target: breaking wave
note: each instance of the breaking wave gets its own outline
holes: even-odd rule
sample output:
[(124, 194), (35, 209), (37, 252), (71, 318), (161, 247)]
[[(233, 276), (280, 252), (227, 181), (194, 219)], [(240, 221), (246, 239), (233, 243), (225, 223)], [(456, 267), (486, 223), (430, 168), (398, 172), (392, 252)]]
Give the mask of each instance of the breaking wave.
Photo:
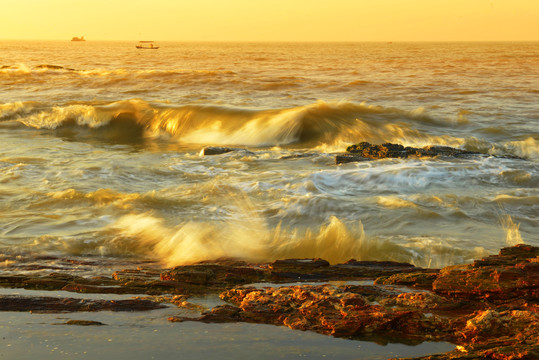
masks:
[(15, 119), (27, 126), (43, 129), (56, 129), (68, 126), (77, 126), (91, 129), (106, 128), (123, 123), (126, 131), (139, 126), (150, 136), (166, 134), (184, 143), (257, 146), (266, 146), (296, 144), (322, 146), (361, 141), (382, 142), (390, 141), (425, 144), (434, 142), (451, 143), (458, 146), (461, 141), (447, 137), (434, 137), (413, 128), (413, 122), (422, 122), (425, 117), (421, 111), (411, 112), (353, 103), (332, 103), (318, 102), (314, 104), (287, 109), (249, 110), (228, 107), (195, 105), (175, 106), (157, 104), (153, 106), (141, 100), (131, 100), (102, 105), (78, 104), (59, 106), (36, 110), (35, 104), (4, 104), (0, 110), (0, 119)]
[(255, 147), (287, 145), (314, 148), (325, 152), (340, 151), (349, 144), (364, 141), (375, 143), (393, 142), (411, 146), (423, 146), (432, 144), (453, 146), (498, 155), (510, 154), (526, 158), (539, 158), (539, 145), (534, 138), (497, 144), (473, 137), (463, 138), (447, 135), (436, 135), (445, 132), (443, 128), (452, 125), (429, 117), (421, 107), (412, 111), (346, 102), (318, 102), (308, 105), (290, 108), (254, 110), (213, 105), (173, 105), (161, 103), (151, 104), (142, 100), (125, 100), (106, 104), (70, 104), (62, 106), (46, 106), (36, 103), (9, 103), (0, 106), (0, 120), (16, 120), (29, 127), (59, 130), (68, 128), (80, 131), (89, 130), (110, 139), (119, 136), (118, 141), (165, 138), (185, 144), (249, 146)]
[(440, 239), (423, 238), (410, 241), (406, 245), (387, 239), (367, 236), (360, 221), (354, 224), (346, 224), (335, 216), (331, 216), (326, 223), (317, 228), (302, 229), (278, 225), (272, 228), (261, 217), (238, 218), (216, 223), (195, 222), (191, 221), (172, 227), (166, 226), (163, 220), (149, 214), (132, 214), (122, 217), (108, 229), (116, 235), (102, 243), (100, 249), (107, 255), (123, 255), (127, 253), (153, 257), (169, 267), (227, 258), (238, 259), (255, 263), (271, 262), (278, 259), (301, 258), (320, 258), (328, 260), (332, 264), (343, 263), (351, 259), (363, 261), (379, 260), (405, 262), (424, 267), (439, 267), (457, 263), (468, 262), (476, 257), (486, 255), (484, 248), (458, 249)]

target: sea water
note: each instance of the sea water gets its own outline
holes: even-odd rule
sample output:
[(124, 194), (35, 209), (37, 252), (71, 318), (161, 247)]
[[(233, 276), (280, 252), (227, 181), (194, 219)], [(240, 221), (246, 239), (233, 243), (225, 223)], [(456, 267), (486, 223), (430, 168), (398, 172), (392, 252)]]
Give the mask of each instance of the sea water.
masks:
[[(6, 253), (152, 259), (169, 266), (227, 257), (261, 262), (294, 257), (323, 257), (334, 263), (350, 260), (395, 260), (431, 267), (462, 263), (521, 241), (538, 245), (539, 183), (539, 43), (162, 43), (159, 50), (139, 50), (130, 42), (4, 41), (0, 42), (0, 244)], [(334, 155), (360, 140), (374, 143), (395, 142), (406, 146), (447, 145), (490, 155), (470, 158), (394, 159), (335, 165)], [(219, 156), (201, 156), (202, 147), (218, 145), (241, 149)]]
[[(464, 263), (521, 242), (539, 245), (539, 43), (162, 43), (159, 50), (138, 50), (131, 42), (0, 41), (0, 240), (2, 273), (46, 273), (63, 270), (84, 276), (101, 275), (142, 263), (165, 267), (221, 258), (234, 258), (252, 262), (269, 262), (277, 259), (321, 257), (335, 264), (351, 259), (403, 261), (428, 268)], [(181, 352), (196, 359), (204, 345), (213, 355), (225, 345), (230, 359), (240, 350), (282, 349), (278, 357), (319, 356), (389, 358), (396, 348), (360, 353), (356, 347), (369, 345), (269, 327), (263, 331), (255, 325), (168, 325), (160, 312), (135, 318), (118, 315), (78, 314), (74, 318), (109, 319), (115, 325), (86, 331), (95, 339), (54, 325), (55, 316), (5, 314), (1, 329), (13, 354), (63, 351), (65, 356), (83, 357), (85, 351), (125, 354), (120, 350), (143, 342), (125, 335), (148, 338), (139, 358)], [(377, 144), (392, 142), (409, 146), (446, 145), (485, 154), (467, 158), (391, 159), (336, 165), (335, 155), (361, 140)], [(238, 150), (216, 156), (203, 156), (201, 150), (207, 146), (231, 147)], [(154, 331), (165, 331), (167, 335), (155, 336)]]

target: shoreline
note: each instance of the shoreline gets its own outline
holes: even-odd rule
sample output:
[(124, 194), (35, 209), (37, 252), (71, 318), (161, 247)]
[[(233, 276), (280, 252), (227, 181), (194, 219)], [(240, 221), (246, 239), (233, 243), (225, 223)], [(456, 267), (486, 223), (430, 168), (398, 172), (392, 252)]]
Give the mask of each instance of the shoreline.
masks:
[[(343, 264), (331, 265), (323, 259), (295, 259), (279, 260), (269, 264), (252, 264), (231, 260), (207, 262), (161, 270), (150, 266), (119, 270), (110, 276), (82, 277), (56, 271), (43, 275), (4, 273), (0, 278), (0, 311), (51, 314), (79, 314), (82, 319), (71, 319), (61, 324), (103, 328), (105, 323), (89, 315), (105, 312), (145, 315), (149, 310), (166, 309), (167, 315), (159, 320), (170, 324), (187, 322), (220, 324), (241, 323), (275, 325), (357, 341), (366, 341), (380, 344), (397, 343), (412, 345), (434, 342), (454, 344), (456, 349), (443, 354), (409, 358), (426, 359), (468, 359), (472, 358), (527, 359), (539, 355), (539, 248), (522, 244), (501, 249), (500, 253), (463, 265), (450, 266), (440, 269), (422, 269), (409, 264), (386, 261), (349, 261)], [(191, 299), (214, 298), (202, 306)], [(8, 294), (11, 289), (22, 289), (19, 295)], [(6, 262), (5, 271), (11, 266)]]

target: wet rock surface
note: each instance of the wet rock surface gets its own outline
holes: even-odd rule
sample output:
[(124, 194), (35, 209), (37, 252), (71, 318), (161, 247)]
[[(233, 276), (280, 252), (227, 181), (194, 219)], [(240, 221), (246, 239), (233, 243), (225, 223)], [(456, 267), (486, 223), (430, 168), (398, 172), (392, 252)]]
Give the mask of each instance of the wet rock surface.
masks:
[(390, 158), (405, 158), (413, 156), (420, 157), (447, 156), (477, 155), (479, 153), (466, 151), (446, 146), (426, 146), (422, 148), (408, 147), (398, 144), (387, 143), (380, 145), (374, 145), (367, 142), (361, 142), (361, 143), (349, 146), (346, 151), (353, 154), (358, 154), (364, 157), (373, 159)]
[(410, 273), (418, 273), (436, 271), (419, 268), (409, 264), (387, 261), (362, 261), (350, 260), (343, 264), (331, 265), (325, 260), (321, 259), (289, 259), (285, 260), (278, 260), (273, 263), (268, 265), (269, 271), (269, 280), (276, 282), (288, 282), (296, 280), (305, 281), (316, 280), (320, 281), (370, 279), (393, 274)]
[(224, 147), (206, 147), (202, 149), (200, 154), (203, 156), (218, 155), (230, 152), (237, 150), (237, 149), (230, 148)]
[[(194, 316), (177, 315), (169, 318), (170, 322), (196, 321), (209, 323), (240, 322), (270, 324), (346, 338), (375, 341), (379, 343), (396, 342), (415, 344), (425, 341), (450, 341), (458, 347), (450, 353), (429, 356), (422, 359), (533, 359), (539, 355), (539, 248), (527, 244), (502, 249), (499, 254), (475, 261), (471, 264), (447, 267), (439, 270), (418, 268), (405, 263), (350, 260), (343, 264), (332, 265), (322, 259), (295, 259), (279, 260), (269, 264), (249, 264), (240, 261), (222, 260), (177, 267), (165, 270), (150, 265), (116, 271), (110, 276), (81, 277), (61, 272), (60, 267), (42, 276), (5, 271), (0, 278), (0, 286), (8, 288), (22, 288), (36, 290), (58, 290), (94, 294), (147, 294), (126, 300), (95, 300), (61, 297), (6, 295), (0, 296), (0, 311), (65, 312), (92, 311), (144, 311), (172, 305), (199, 314)], [(190, 302), (190, 297), (209, 294), (221, 298), (226, 304), (207, 308)], [(21, 268), (29, 268), (19, 260)]]
[[(336, 156), (336, 163), (339, 164), (351, 162), (365, 161), (371, 159), (400, 158), (407, 158), (412, 157), (416, 158), (431, 157), (464, 157), (486, 155), (481, 153), (468, 151), (446, 146), (431, 145), (420, 148), (410, 147), (405, 147), (400, 144), (386, 143), (379, 145), (372, 144), (367, 142), (360, 142), (360, 143), (349, 146), (344, 154), (340, 154)], [(510, 156), (510, 158), (518, 158), (516, 157)]]
[[(375, 285), (300, 285), (276, 287), (237, 287), (222, 292), (220, 297), (230, 304), (212, 308), (195, 318), (173, 317), (169, 321), (234, 322), (239, 321), (287, 326), (293, 329), (314, 331), (332, 336), (383, 342), (388, 340), (407, 343), (418, 343), (424, 341), (449, 341), (457, 345), (457, 350), (446, 354), (429, 356), (424, 359), (535, 359), (539, 353), (539, 306), (537, 293), (539, 286), (537, 282), (539, 257), (539, 248), (525, 244), (500, 250), (500, 254), (476, 261), (472, 264), (446, 268), (438, 271), (416, 269), (412, 272), (404, 272), (385, 275), (375, 280)], [(310, 261), (289, 260), (276, 262), (272, 266), (274, 270), (296, 273), (322, 274), (333, 267), (318, 258)], [(391, 268), (399, 265), (390, 263), (385, 265)]]
[(206, 156), (219, 155), (231, 152), (238, 152), (250, 155), (254, 154), (254, 153), (248, 150), (241, 148), (218, 147), (213, 146), (209, 146), (203, 148), (200, 153), (201, 156)]
[(141, 299), (117, 300), (95, 300), (71, 298), (36, 296), (2, 295), (0, 298), (0, 307), (1, 311), (20, 311), (43, 312), (67, 312), (96, 311), (144, 311), (164, 308), (163, 304), (149, 300)]
[(448, 338), (441, 334), (447, 326), (440, 326), (441, 319), (437, 317), (427, 317), (418, 310), (391, 309), (371, 302), (363, 295), (353, 292), (347, 291), (343, 288), (324, 285), (315, 286), (311, 285), (301, 285), (288, 287), (257, 289), (248, 288), (242, 289), (233, 289), (221, 294), (222, 299), (236, 305), (240, 311), (233, 316), (248, 322), (259, 322), (278, 325), (284, 325), (294, 329), (314, 331), (339, 337), (363, 338), (386, 336), (406, 342), (427, 339), (432, 340)]
[(538, 248), (526, 245), (522, 245), (517, 247), (502, 249), (499, 255), (477, 260), (471, 265), (449, 267), (442, 269), (432, 286), (434, 292), (456, 298), (479, 299), (495, 303), (503, 303), (509, 301), (521, 299), (539, 299), (539, 263), (538, 259), (539, 253)]
[(88, 326), (98, 326), (107, 325), (103, 323), (98, 321), (86, 320), (69, 320), (65, 322), (65, 325), (69, 325)]
[(11, 288), (20, 288), (31, 290), (66, 291), (91, 294), (137, 294), (158, 295), (162, 294), (183, 295), (216, 294), (239, 285), (262, 282), (282, 283), (300, 281), (333, 281), (367, 279), (372, 279), (382, 276), (388, 277), (394, 274), (411, 274), (416, 273), (420, 276), (439, 271), (419, 268), (409, 264), (393, 262), (363, 261), (351, 260), (343, 264), (331, 265), (324, 259), (294, 259), (278, 260), (269, 264), (249, 264), (239, 261), (222, 259), (212, 263), (208, 262), (191, 265), (180, 266), (167, 270), (163, 270), (152, 267), (144, 267), (114, 271), (110, 277), (98, 276), (90, 278), (54, 271), (44, 275), (18, 274), (14, 272), (0, 276), (0, 287)]

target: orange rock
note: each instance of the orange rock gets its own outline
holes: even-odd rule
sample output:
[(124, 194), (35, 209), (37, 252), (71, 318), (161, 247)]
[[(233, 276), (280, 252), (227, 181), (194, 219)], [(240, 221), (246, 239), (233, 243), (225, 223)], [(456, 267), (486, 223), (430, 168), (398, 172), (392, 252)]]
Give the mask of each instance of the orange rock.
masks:
[(527, 245), (518, 245), (514, 247), (502, 249), (498, 256), (490, 256), (484, 259), (476, 261), (472, 264), (443, 268), (433, 284), (433, 289), (436, 293), (451, 296), (475, 299), (481, 298), (492, 300), (507, 300), (515, 298), (537, 298), (539, 294), (539, 267), (536, 259), (539, 254), (539, 248)]

